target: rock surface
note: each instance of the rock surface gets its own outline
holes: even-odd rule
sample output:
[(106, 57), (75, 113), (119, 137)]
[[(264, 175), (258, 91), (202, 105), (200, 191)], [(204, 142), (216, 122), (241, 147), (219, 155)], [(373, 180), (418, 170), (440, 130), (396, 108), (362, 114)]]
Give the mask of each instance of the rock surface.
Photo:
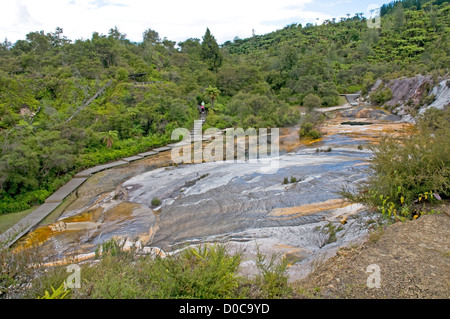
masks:
[(441, 78), (437, 84), (431, 75), (424, 76), (419, 74), (414, 77), (394, 79), (386, 82), (380, 79), (375, 82), (365, 99), (368, 100), (368, 96), (373, 92), (382, 87), (389, 88), (392, 92), (393, 98), (384, 104), (384, 108), (391, 110), (395, 114), (401, 117), (404, 122), (415, 122), (415, 117), (420, 114), (423, 114), (427, 109), (432, 108), (442, 109), (450, 104), (450, 79), (446, 78)]

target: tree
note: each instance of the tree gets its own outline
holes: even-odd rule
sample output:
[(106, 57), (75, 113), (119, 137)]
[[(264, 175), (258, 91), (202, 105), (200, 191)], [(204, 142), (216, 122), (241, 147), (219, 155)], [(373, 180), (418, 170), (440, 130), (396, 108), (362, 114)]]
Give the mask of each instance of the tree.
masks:
[(108, 33), (108, 37), (111, 38), (116, 39), (114, 40), (122, 41), (126, 39), (126, 34), (122, 34), (117, 27), (116, 25), (115, 27), (110, 29)]
[(161, 40), (159, 36), (158, 32), (155, 31), (151, 29), (147, 29), (143, 34), (143, 42), (145, 43), (156, 44), (160, 42)]
[(118, 138), (118, 136), (119, 132), (115, 130), (113, 131), (110, 130), (110, 131), (102, 133), (103, 141), (107, 146), (107, 148), (111, 148), (113, 144)]
[(182, 52), (189, 54), (191, 54), (200, 55), (201, 49), (202, 47), (200, 43), (200, 39), (194, 38), (189, 38), (183, 42), (179, 42), (178, 44), (180, 47)]
[(294, 67), (297, 62), (298, 59), (296, 51), (294, 47), (286, 44), (284, 44), (280, 49), (280, 64), (281, 70), (285, 71), (289, 71), (290, 70)]
[(213, 108), (214, 110), (214, 104), (215, 100), (221, 92), (220, 91), (220, 90), (215, 87), (209, 86), (209, 87), (205, 89), (205, 91), (211, 99), (212, 110)]
[(0, 48), (6, 50), (8, 50), (12, 48), (12, 44), (5, 36), (5, 39), (3, 43), (0, 43)]
[(172, 51), (174, 48), (176, 44), (176, 42), (175, 41), (171, 41), (166, 38), (164, 38), (163, 42), (162, 42), (165, 47), (170, 51)]
[(398, 3), (396, 6), (394, 13), (394, 29), (397, 33), (401, 33), (401, 28), (403, 27), (404, 23), (404, 14), (403, 7), (402, 3)]
[(201, 54), (201, 58), (207, 63), (209, 70), (218, 72), (217, 71), (221, 66), (223, 61), (223, 57), (221, 53), (218, 45), (214, 37), (210, 31), (208, 27), (203, 38)]
[(56, 46), (60, 46), (64, 44), (67, 44), (71, 42), (72, 41), (65, 36), (61, 36), (63, 33), (63, 29), (57, 26), (54, 33), (50, 33), (47, 35), (50, 39), (53, 45)]
[(303, 106), (307, 107), (307, 109), (311, 111), (312, 110), (321, 106), (322, 105), (322, 101), (320, 97), (316, 95), (311, 93), (312, 94), (308, 94), (303, 100)]
[(330, 82), (324, 82), (319, 85), (318, 91), (322, 100), (322, 104), (326, 106), (334, 106), (338, 104), (339, 102), (339, 94), (337, 90), (336, 86), (334, 82), (328, 81)]

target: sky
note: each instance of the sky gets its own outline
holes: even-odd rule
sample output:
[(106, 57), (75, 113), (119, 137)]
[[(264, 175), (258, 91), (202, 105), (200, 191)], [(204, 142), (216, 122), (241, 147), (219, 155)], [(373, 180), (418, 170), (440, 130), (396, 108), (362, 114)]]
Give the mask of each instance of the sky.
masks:
[(220, 45), (237, 37), (242, 39), (252, 36), (252, 34), (261, 35), (277, 30), (294, 23), (315, 23), (319, 24), (328, 19), (346, 17), (347, 14), (363, 13), (365, 17), (369, 17), (371, 8), (378, 7), (391, 0), (224, 0), (219, 1), (207, 0), (41, 0), (0, 0), (0, 6), (0, 42), (6, 38), (13, 43), (25, 37), (27, 33), (35, 31), (54, 32), (57, 26), (62, 28), (66, 37), (72, 40), (81, 39), (91, 39), (93, 31), (107, 35), (109, 30), (117, 26), (120, 32), (127, 35), (127, 39), (134, 42), (141, 42), (143, 32), (148, 29), (157, 31), (161, 39), (165, 38), (178, 42), (191, 38), (202, 38), (208, 27)]

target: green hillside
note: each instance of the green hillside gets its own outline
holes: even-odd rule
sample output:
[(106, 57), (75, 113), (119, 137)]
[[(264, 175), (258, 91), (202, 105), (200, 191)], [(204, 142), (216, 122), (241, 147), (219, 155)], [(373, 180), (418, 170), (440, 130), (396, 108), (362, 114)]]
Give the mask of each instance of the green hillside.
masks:
[(448, 74), (450, 5), (448, 1), (404, 1), (383, 6), (380, 29), (369, 28), (366, 19), (359, 13), (338, 21), (327, 21), (321, 26), (294, 24), (269, 34), (231, 41), (219, 46), (208, 29), (203, 39), (190, 39), (178, 44), (167, 39), (161, 39), (156, 31), (147, 29), (140, 43), (132, 42), (114, 26), (106, 36), (95, 32), (89, 40), (68, 40), (60, 27), (53, 32), (31, 32), (22, 40), (12, 43), (7, 40), (0, 44), (0, 214), (23, 210), (40, 203), (80, 170), (169, 143), (172, 130), (178, 127), (192, 128), (194, 120), (199, 117), (197, 107), (204, 100), (210, 110), (205, 127), (281, 127), (298, 123), (300, 118), (298, 106), (303, 105), (305, 96), (317, 96), (320, 106), (332, 106), (339, 103), (339, 93), (365, 92), (379, 78), (395, 78), (420, 74), (432, 74), (436, 77)]

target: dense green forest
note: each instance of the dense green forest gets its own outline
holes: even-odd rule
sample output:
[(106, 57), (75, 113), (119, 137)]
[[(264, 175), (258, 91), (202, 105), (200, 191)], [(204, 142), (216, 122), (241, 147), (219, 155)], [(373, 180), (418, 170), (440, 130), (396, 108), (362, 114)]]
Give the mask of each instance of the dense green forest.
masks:
[(318, 25), (293, 24), (269, 34), (243, 39), (238, 38), (219, 45), (208, 28), (202, 39), (191, 38), (180, 43), (160, 38), (157, 31), (150, 29), (145, 31), (141, 42), (132, 42), (114, 26), (106, 35), (94, 32), (89, 40), (69, 40), (60, 28), (48, 33), (41, 31), (28, 33), (25, 39), (12, 43), (7, 40), (0, 44), (0, 213), (19, 211), (40, 203), (82, 169), (134, 154), (168, 143), (173, 129), (179, 127), (191, 128), (198, 115), (197, 106), (204, 100), (210, 113), (204, 127), (281, 127), (298, 123), (300, 116), (298, 106), (314, 100), (318, 107), (338, 105), (340, 93), (366, 92), (376, 79), (431, 74), (438, 76), (448, 74), (450, 1), (403, 0), (384, 5), (381, 9), (381, 29), (369, 28), (365, 17), (359, 13)]

